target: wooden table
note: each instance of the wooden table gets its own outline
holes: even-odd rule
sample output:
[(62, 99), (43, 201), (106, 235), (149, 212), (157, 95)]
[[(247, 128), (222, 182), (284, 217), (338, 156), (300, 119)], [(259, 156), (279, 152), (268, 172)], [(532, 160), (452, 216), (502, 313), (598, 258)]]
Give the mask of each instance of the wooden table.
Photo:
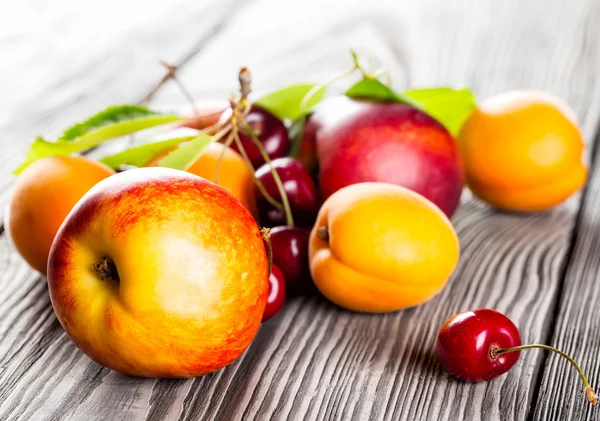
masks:
[[(536, 351), (524, 352), (516, 366), (506, 375), (487, 383), (465, 384), (443, 374), (432, 352), (438, 328), (446, 318), (459, 311), (489, 306), (506, 313), (520, 328), (524, 341), (556, 345), (581, 362), (592, 383), (600, 387), (600, 289), (597, 276), (600, 263), (600, 177), (596, 163), (600, 109), (600, 3), (596, 0), (477, 0), (368, 1), (190, 0), (131, 2), (37, 2), (29, 0), (14, 3), (0, 18), (0, 146), (0, 206), (5, 207), (14, 178), (10, 175), (36, 133), (52, 136), (72, 122), (113, 103), (138, 102), (162, 76), (159, 58), (181, 65), (180, 77), (198, 99), (224, 98), (236, 88), (236, 72), (243, 63), (253, 70), (256, 89), (267, 91), (295, 81), (321, 81), (348, 67), (350, 46), (390, 69), (395, 87), (466, 84), (481, 98), (515, 88), (542, 89), (559, 96), (575, 107), (587, 140), (586, 158), (592, 169), (587, 188), (554, 211), (529, 216), (496, 212), (464, 193), (462, 207), (453, 220), (463, 246), (460, 264), (446, 289), (435, 299), (417, 308), (386, 315), (363, 315), (344, 311), (317, 297), (291, 300), (279, 316), (263, 326), (253, 345), (236, 363), (213, 375), (187, 380), (130, 379), (93, 363), (70, 342), (54, 316), (44, 278), (30, 269), (10, 247), (5, 235), (0, 238), (0, 420), (186, 420), (229, 419), (516, 420), (600, 420), (600, 410), (586, 404), (578, 375), (562, 359)], [(151, 104), (159, 108), (179, 108), (186, 103), (174, 86), (166, 84)]]

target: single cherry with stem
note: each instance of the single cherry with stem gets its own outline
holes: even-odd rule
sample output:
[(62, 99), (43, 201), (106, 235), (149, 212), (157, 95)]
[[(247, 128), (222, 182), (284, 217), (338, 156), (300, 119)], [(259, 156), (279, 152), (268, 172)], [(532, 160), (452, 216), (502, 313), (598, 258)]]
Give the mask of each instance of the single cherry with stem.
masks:
[(560, 355), (569, 361), (575, 368), (579, 374), (584, 384), (586, 396), (589, 402), (595, 405), (597, 401), (597, 397), (580, 367), (572, 358), (563, 352), (551, 346), (540, 344), (522, 345), (519, 331), (512, 321), (503, 314), (494, 310), (485, 308), (456, 314), (445, 322), (438, 333), (436, 350), (439, 361), (444, 369), (459, 379), (470, 382), (487, 381), (506, 373), (517, 361), (521, 351), (534, 348), (550, 350)]
[[(279, 174), (289, 201), (295, 224), (299, 227), (311, 228), (315, 221), (319, 208), (319, 201), (317, 189), (307, 169), (296, 159), (287, 157), (275, 159), (269, 164), (263, 165), (256, 171), (255, 175), (271, 198), (277, 201), (281, 199), (278, 189), (271, 172), (272, 167)], [(258, 186), (255, 193), (257, 205), (261, 221), (264, 225), (272, 227), (285, 224), (286, 219), (284, 209), (280, 206), (274, 206), (272, 202), (261, 190)]]
[[(253, 104), (245, 117), (246, 124), (250, 127), (253, 133), (259, 140), (261, 145), (271, 160), (286, 156), (290, 146), (289, 138), (287, 129), (283, 122), (266, 110)], [(243, 150), (247, 155), (254, 168), (258, 168), (266, 162), (248, 130), (244, 127), (240, 127), (239, 134), (240, 142), (232, 145), (232, 148), (239, 153)], [(228, 110), (222, 118), (227, 118)]]

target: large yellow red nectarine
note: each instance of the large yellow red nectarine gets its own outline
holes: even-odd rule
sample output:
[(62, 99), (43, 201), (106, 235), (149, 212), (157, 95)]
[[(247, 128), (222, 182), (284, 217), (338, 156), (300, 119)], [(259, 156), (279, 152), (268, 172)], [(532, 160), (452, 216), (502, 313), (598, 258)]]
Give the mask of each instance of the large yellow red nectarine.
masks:
[(163, 168), (141, 168), (120, 173), (100, 183), (84, 196), (69, 215), (57, 235), (50, 253), (48, 281), (51, 300), (58, 319), (74, 342), (92, 359), (115, 370), (131, 375), (165, 377), (187, 377), (203, 375), (221, 368), (235, 360), (249, 345), (258, 331), (268, 295), (268, 265), (265, 245), (258, 227), (251, 214), (227, 191), (211, 182), (186, 172)]

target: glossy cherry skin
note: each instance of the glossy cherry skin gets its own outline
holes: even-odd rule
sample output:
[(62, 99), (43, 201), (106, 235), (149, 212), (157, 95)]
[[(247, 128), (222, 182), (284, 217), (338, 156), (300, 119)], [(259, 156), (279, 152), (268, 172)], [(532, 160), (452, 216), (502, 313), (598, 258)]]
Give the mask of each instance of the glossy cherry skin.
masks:
[(305, 294), (314, 292), (315, 288), (310, 276), (308, 256), (308, 247), (310, 230), (296, 227), (280, 226), (271, 229), (270, 233), (271, 245), (273, 253), (273, 263), (280, 268), (286, 281), (286, 289), (288, 296)]
[(278, 313), (284, 305), (286, 294), (286, 284), (283, 273), (281, 271), (276, 265), (272, 265), (271, 273), (269, 279), (269, 291), (267, 301), (262, 320), (264, 322)]
[(521, 345), (521, 339), (518, 329), (510, 319), (501, 313), (491, 309), (479, 309), (458, 314), (447, 320), (439, 331), (436, 350), (439, 361), (444, 369), (459, 379), (470, 382), (485, 381), (490, 380), (505, 373), (517, 362), (520, 352), (511, 352), (493, 358), (491, 353), (492, 347), (508, 348)]
[[(263, 108), (253, 105), (245, 120), (252, 129), (271, 160), (286, 156), (288, 152), (290, 145), (287, 129), (283, 122)], [(238, 132), (241, 143), (246, 153), (254, 168), (258, 168), (265, 163), (260, 151), (248, 133), (245, 127), (240, 126)], [(231, 109), (227, 109), (221, 117), (220, 121), (222, 122), (231, 117)], [(239, 153), (240, 151), (237, 144), (234, 143), (230, 146)]]
[[(281, 180), (289, 202), (293, 217), (295, 226), (310, 228), (314, 224), (319, 208), (319, 202), (317, 189), (310, 175), (304, 166), (296, 159), (286, 157), (273, 160), (270, 165), (266, 164), (260, 167), (255, 174), (269, 194), (276, 200), (281, 203), (281, 195), (273, 176), (271, 168), (275, 169)], [(285, 213), (283, 209), (278, 209), (269, 203), (256, 186), (257, 205), (262, 225), (271, 227), (286, 224)]]

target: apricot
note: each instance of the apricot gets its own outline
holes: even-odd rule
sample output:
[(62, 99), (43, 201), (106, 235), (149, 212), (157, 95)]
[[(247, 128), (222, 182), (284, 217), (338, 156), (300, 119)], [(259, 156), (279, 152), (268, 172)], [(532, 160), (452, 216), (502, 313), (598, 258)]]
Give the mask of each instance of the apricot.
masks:
[[(219, 171), (218, 184), (239, 200), (252, 214), (256, 218), (258, 214), (254, 193), (254, 175), (253, 171), (245, 162), (241, 155), (232, 149), (220, 143), (213, 143), (208, 146), (191, 166), (186, 171), (204, 178), (213, 182), (217, 182), (216, 176), (219, 158), (225, 148), (225, 150)], [(159, 165), (161, 160), (175, 148), (173, 148), (154, 157), (143, 166), (155, 166)]]
[(401, 186), (376, 182), (356, 184), (340, 189), (326, 200), (321, 209), (310, 237), (309, 248), (310, 270), (316, 286), (328, 299), (346, 309), (362, 312), (385, 312), (394, 311), (424, 303), (441, 291), (456, 266), (459, 256), (459, 244), (457, 236), (448, 218), (438, 207), (421, 195)]
[(114, 174), (113, 170), (98, 162), (79, 156), (56, 156), (41, 159), (28, 166), (18, 177), (9, 207), (6, 222), (7, 231), (15, 247), (28, 264), (41, 273), (46, 275), (48, 257), (51, 246), (58, 229), (76, 203), (98, 182)]
[(527, 212), (547, 210), (565, 200), (584, 185), (587, 177), (587, 170), (582, 161), (584, 141), (574, 113), (568, 106), (553, 96), (544, 93), (531, 91), (514, 91), (492, 97), (482, 102), (467, 120), (458, 137), (468, 185), (474, 194), (482, 200), (500, 209)]

